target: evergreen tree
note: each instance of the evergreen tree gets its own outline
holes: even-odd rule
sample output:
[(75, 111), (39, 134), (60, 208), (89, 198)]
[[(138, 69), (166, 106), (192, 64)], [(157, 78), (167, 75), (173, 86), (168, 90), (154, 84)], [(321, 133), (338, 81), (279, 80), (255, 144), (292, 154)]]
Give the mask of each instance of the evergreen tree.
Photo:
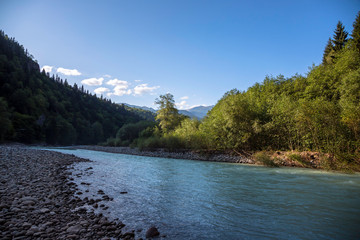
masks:
[(360, 11), (359, 11), (354, 23), (353, 24), (353, 29), (352, 36), (354, 43), (355, 46), (358, 51), (360, 52)]
[(335, 31), (334, 32), (333, 39), (332, 41), (334, 45), (334, 50), (337, 51), (341, 50), (345, 45), (348, 40), (348, 38), (347, 40), (348, 34), (345, 30), (345, 28), (341, 22), (340, 20), (337, 25), (337, 27)]
[(332, 43), (332, 41), (330, 37), (325, 48), (323, 56), (323, 64), (331, 63), (333, 57), (334, 47)]

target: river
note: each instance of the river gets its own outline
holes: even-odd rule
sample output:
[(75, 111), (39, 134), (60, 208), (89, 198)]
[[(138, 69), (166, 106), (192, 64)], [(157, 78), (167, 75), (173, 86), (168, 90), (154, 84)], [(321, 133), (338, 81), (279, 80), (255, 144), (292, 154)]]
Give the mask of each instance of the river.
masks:
[[(95, 197), (99, 188), (115, 200), (106, 203), (109, 209), (102, 213), (112, 218), (118, 218), (129, 227), (138, 231), (135, 236), (144, 238), (146, 230), (152, 226), (156, 226), (162, 235), (166, 235), (165, 239), (360, 239), (360, 174), (351, 175), (299, 168), (268, 168), (259, 166), (235, 164), (147, 157), (82, 150), (58, 149), (50, 149), (88, 159), (94, 162), (77, 163), (73, 174), (84, 173), (86, 168), (92, 167), (91, 174), (84, 174), (74, 180), (84, 194), (82, 196)], [(81, 182), (91, 183), (91, 186), (81, 185)]]

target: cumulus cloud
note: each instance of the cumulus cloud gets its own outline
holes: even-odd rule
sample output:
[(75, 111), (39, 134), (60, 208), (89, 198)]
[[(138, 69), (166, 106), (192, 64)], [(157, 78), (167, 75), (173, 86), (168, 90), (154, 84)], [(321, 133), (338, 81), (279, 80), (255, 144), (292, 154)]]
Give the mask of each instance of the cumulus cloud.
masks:
[(188, 96), (184, 96), (179, 99), (184, 100), (186, 100), (190, 98)]
[(76, 69), (67, 69), (60, 67), (58, 69), (57, 67), (57, 72), (63, 74), (63, 75), (72, 76), (78, 76), (82, 74)]
[(100, 95), (101, 94), (106, 93), (104, 92), (108, 92), (111, 91), (107, 88), (103, 87), (98, 87), (100, 88), (96, 88), (94, 91), (95, 93)]
[(161, 86), (157, 86), (149, 87), (148, 84), (142, 84), (138, 85), (133, 89), (134, 93), (134, 95), (142, 95), (146, 93), (151, 93), (155, 90), (159, 88)]
[(43, 70), (47, 73), (51, 72), (53, 68), (53, 66), (44, 65), (41, 69), (42, 72)]
[(115, 78), (115, 79), (110, 80), (105, 83), (108, 85), (110, 85), (115, 86), (119, 88), (126, 89), (128, 88), (129, 84), (128, 82), (123, 80), (119, 80)]
[(92, 86), (98, 86), (102, 85), (102, 83), (104, 79), (105, 78), (88, 78), (90, 79), (85, 79), (81, 81), (82, 84)]
[(177, 108), (182, 109), (180, 110), (184, 109), (187, 109), (189, 106), (185, 100), (181, 101), (180, 103), (176, 103)]
[(142, 82), (142, 80), (133, 80), (136, 82)]
[(129, 95), (133, 92), (132, 91), (131, 89), (122, 88), (124, 87), (120, 85), (119, 86), (115, 86), (115, 89), (114, 87), (113, 92), (107, 94), (107, 96), (115, 95), (118, 96)]
[(106, 74), (102, 77), (111, 78), (111, 75)]

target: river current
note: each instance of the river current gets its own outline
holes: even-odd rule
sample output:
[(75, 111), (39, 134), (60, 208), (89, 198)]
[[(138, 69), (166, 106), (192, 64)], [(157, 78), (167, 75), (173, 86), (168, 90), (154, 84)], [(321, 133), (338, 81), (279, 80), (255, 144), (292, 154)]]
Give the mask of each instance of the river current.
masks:
[[(50, 149), (92, 160), (94, 162), (85, 162), (74, 165), (75, 169), (73, 174), (86, 173), (85, 169), (92, 167), (91, 174), (83, 174), (74, 180), (83, 193), (82, 197), (91, 197), (98, 196), (97, 191), (101, 189), (115, 200), (105, 203), (110, 208), (102, 213), (111, 218), (118, 218), (132, 229), (137, 230), (136, 237), (144, 237), (146, 229), (156, 225), (164, 239), (360, 239), (360, 174), (351, 175), (332, 173), (316, 170), (293, 168), (273, 168), (236, 164), (146, 157), (82, 150)], [(83, 181), (92, 185), (80, 185)]]

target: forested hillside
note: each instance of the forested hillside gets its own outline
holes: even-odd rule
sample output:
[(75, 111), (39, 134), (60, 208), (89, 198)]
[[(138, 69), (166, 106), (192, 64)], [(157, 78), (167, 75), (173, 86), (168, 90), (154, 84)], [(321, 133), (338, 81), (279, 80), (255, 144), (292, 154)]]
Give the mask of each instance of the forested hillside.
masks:
[(0, 141), (17, 141), (27, 143), (45, 142), (51, 144), (69, 145), (74, 144), (96, 144), (116, 135), (117, 130), (125, 124), (143, 120), (136, 113), (128, 111), (122, 106), (113, 103), (109, 100), (97, 97), (75, 84), (71, 87), (66, 81), (56, 76), (49, 77), (45, 72), (41, 72), (37, 63), (24, 47), (1, 31), (0, 38)]
[(167, 98), (169, 104), (159, 107), (166, 116), (158, 115), (160, 122), (160, 129), (155, 129), (152, 137), (138, 140), (139, 147), (160, 147), (216, 150), (259, 151), (264, 150), (277, 151), (281, 150), (316, 151), (329, 154), (342, 163), (360, 162), (360, 18), (359, 13), (353, 25), (352, 35), (348, 34), (341, 22), (337, 24), (334, 34), (329, 40), (324, 52), (323, 61), (320, 65), (311, 67), (306, 76), (296, 75), (287, 79), (282, 75), (275, 77), (267, 76), (262, 83), (257, 83), (246, 91), (239, 91), (234, 89), (226, 93), (202, 121), (187, 119), (180, 121), (176, 116), (176, 111), (171, 119), (166, 109), (174, 109), (173, 97), (165, 95), (160, 97)]

